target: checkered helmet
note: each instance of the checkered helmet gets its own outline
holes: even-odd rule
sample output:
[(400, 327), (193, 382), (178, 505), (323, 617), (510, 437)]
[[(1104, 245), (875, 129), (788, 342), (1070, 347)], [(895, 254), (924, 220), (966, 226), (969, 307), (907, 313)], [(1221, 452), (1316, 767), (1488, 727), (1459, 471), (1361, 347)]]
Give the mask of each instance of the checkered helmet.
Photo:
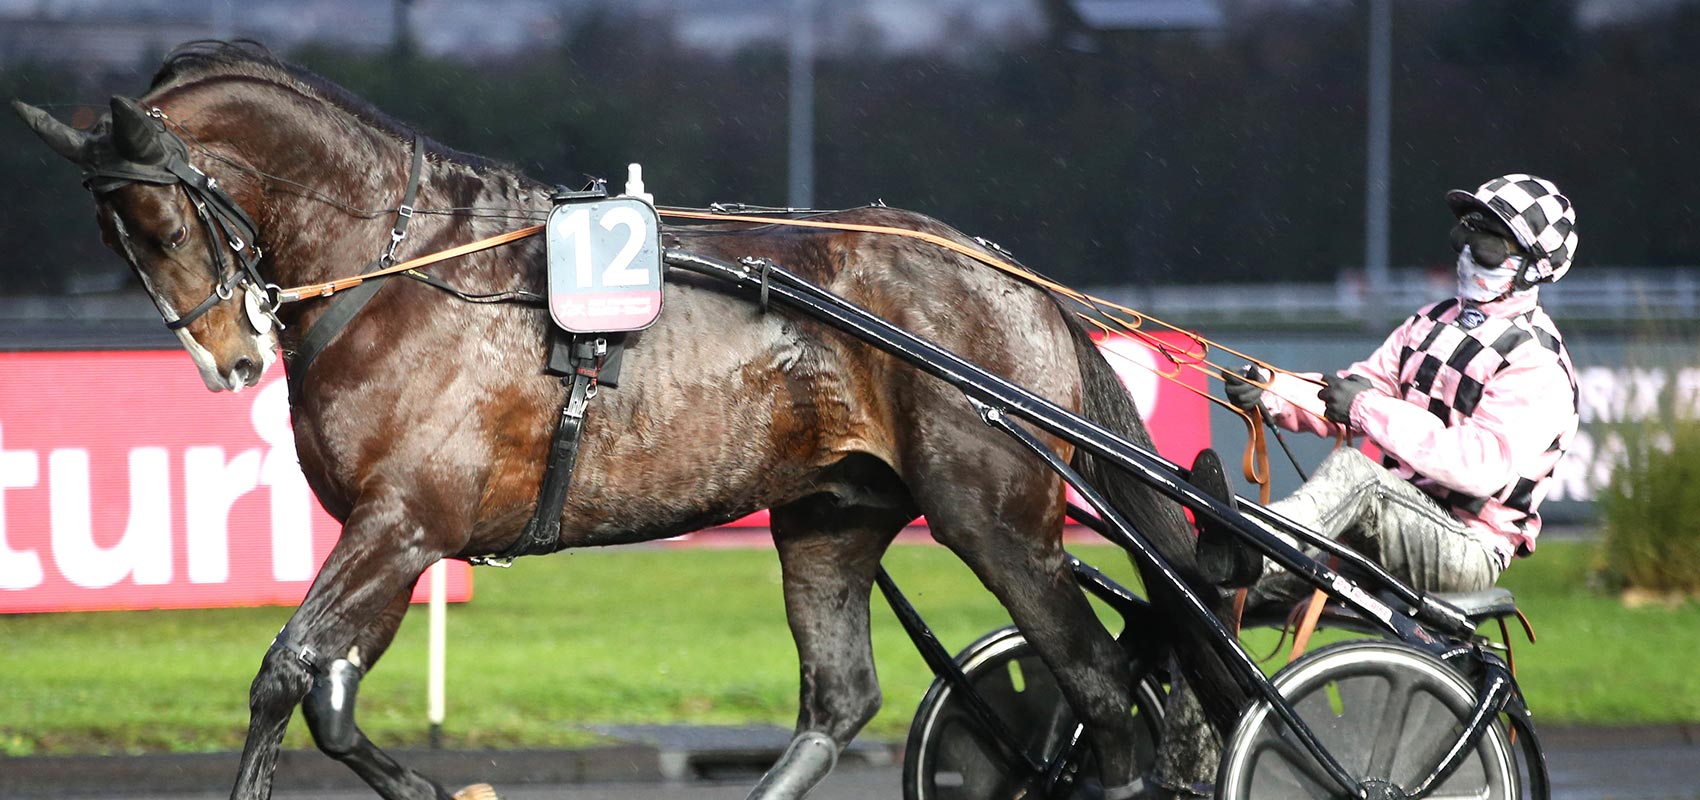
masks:
[(1520, 278), (1531, 284), (1556, 282), (1572, 265), (1579, 238), (1575, 230), (1575, 212), (1570, 202), (1551, 181), (1525, 174), (1509, 174), (1488, 181), (1472, 192), (1452, 189), (1445, 198), (1456, 215), (1479, 210), (1491, 213), (1510, 229), (1524, 248), (1534, 255)]

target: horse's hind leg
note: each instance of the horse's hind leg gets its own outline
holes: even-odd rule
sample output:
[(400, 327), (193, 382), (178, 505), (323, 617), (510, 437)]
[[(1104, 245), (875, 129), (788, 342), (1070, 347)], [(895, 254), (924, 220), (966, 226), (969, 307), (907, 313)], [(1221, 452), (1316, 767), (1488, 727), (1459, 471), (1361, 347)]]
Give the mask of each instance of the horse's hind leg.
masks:
[(1129, 659), (1098, 620), (1067, 565), (1060, 539), (1062, 508), (1060, 484), (1047, 476), (1007, 474), (999, 478), (996, 459), (988, 459), (974, 466), (975, 478), (965, 476), (956, 482), (932, 480), (917, 494), (933, 536), (957, 554), (1000, 601), (1055, 676), (1067, 701), (1084, 723), (1099, 766), (1099, 776), (1110, 800), (1132, 796), (1140, 776), (1131, 743), (1137, 735), (1133, 716)]
[[(384, 798), (451, 797), (440, 785), (420, 774), (401, 765), (370, 741), (354, 722), (358, 684), (388, 648), (408, 608), (412, 589), (411, 584), (396, 597), (371, 625), (358, 635), (347, 653), (331, 662), (324, 671), (315, 675), (312, 688), (302, 702), (303, 715), (315, 742), (321, 751), (347, 766)], [(453, 797), (471, 796), (474, 786)]]
[(773, 510), (772, 527), (781, 562), (787, 618), (800, 656), (800, 709), (792, 745), (749, 795), (766, 800), (801, 798), (833, 768), (837, 754), (877, 712), (881, 701), (869, 635), (869, 597), (881, 556), (895, 533), (915, 515), (907, 510), (838, 506), (828, 495), (819, 495)]

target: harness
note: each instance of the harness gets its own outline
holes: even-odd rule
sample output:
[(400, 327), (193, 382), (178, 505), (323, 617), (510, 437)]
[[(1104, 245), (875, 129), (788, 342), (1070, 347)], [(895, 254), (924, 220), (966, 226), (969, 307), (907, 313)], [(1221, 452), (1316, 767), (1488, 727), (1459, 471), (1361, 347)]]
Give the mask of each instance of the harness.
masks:
[(582, 428), (589, 401), (596, 396), (599, 383), (617, 385), (619, 340), (609, 336), (576, 336), (553, 329), (548, 371), (559, 376), (568, 390), (551, 443), (537, 505), (521, 534), (511, 545), (499, 553), (488, 556), (474, 556), (467, 559), (473, 565), (507, 567), (519, 556), (548, 554), (560, 549), (560, 520), (577, 457)]
[[(316, 298), (331, 298), (330, 306), (306, 330), (295, 353), (287, 356), (291, 399), (298, 397), (313, 363), (393, 275), (403, 273), (468, 300), (478, 299), (417, 271), (419, 267), (537, 235), (545, 227), (537, 224), (396, 264), (395, 255), (413, 215), (423, 166), (423, 141), (415, 136), (409, 180), (386, 248), (362, 272), (350, 277), (286, 289), (264, 281), (258, 270), (257, 225), (215, 181), (189, 163), (186, 143), (166, 127), (165, 113), (155, 108), (146, 112), (168, 154), (161, 164), (138, 164), (119, 158), (112, 164), (88, 169), (85, 185), (102, 192), (131, 181), (182, 185), (193, 201), (215, 251), (215, 286), (207, 298), (185, 315), (166, 324), (179, 330), (243, 287), (266, 298), (257, 311), (277, 323), (276, 312), (283, 304)], [(740, 213), (717, 207), (707, 211), (660, 209), (661, 216), (875, 233), (922, 240), (973, 259), (1077, 303), (1087, 310), (1077, 316), (1106, 332), (1123, 331), (1158, 351), (1178, 370), (1185, 367), (1220, 377), (1226, 370), (1204, 358), (1212, 347), (1272, 368), (1264, 362), (1149, 315), (1075, 291), (1005, 259), (1008, 253), (987, 240), (975, 239), (978, 248), (932, 232), (895, 227)], [(550, 448), (536, 508), (520, 537), (500, 553), (469, 558), (472, 563), (505, 566), (520, 555), (553, 552), (558, 546), (560, 519), (587, 407), (600, 384), (616, 385), (621, 337), (606, 335), (570, 335), (554, 327), (546, 371), (560, 377), (566, 392)], [(1267, 486), (1267, 462), (1258, 421), (1235, 409), (1247, 421), (1257, 458), (1248, 447), (1245, 472), (1248, 479)], [(1148, 321), (1188, 336), (1194, 346), (1182, 348), (1163, 342), (1139, 329)], [(238, 266), (227, 274), (220, 242), (236, 253)], [(1217, 398), (1183, 383), (1185, 388), (1215, 403)], [(1174, 371), (1157, 371), (1160, 377), (1175, 378)]]
[[(258, 269), (264, 255), (258, 244), (258, 225), (217, 182), (190, 163), (187, 143), (166, 125), (166, 113), (156, 108), (143, 112), (153, 135), (145, 146), (159, 151), (128, 158), (105, 136), (84, 163), (84, 186), (98, 195), (134, 183), (181, 187), (190, 200), (211, 247), (214, 285), (208, 296), (189, 311), (165, 322), (169, 330), (182, 330), (222, 302), (233, 298), (238, 288), (266, 296), (264, 306), (250, 306), (250, 315), (259, 312), (281, 327), (275, 312), (286, 302), (335, 295), (326, 311), (307, 328), (297, 350), (287, 358), (290, 399), (298, 398), (313, 363), (393, 275), (427, 264), (502, 244), (535, 232), (504, 236), (397, 264), (394, 258), (413, 218), (423, 171), (425, 146), (422, 136), (414, 136), (409, 174), (387, 245), (356, 279), (330, 282), (313, 291), (287, 290), (265, 281)], [(470, 563), (508, 566), (518, 556), (553, 552), (559, 545), (560, 519), (577, 454), (586, 411), (600, 384), (617, 385), (621, 338), (613, 335), (579, 336), (553, 329), (546, 371), (560, 377), (567, 394), (552, 438), (536, 509), (519, 537), (499, 554), (469, 557)], [(411, 276), (461, 297), (471, 297), (436, 279), (414, 272)], [(296, 655), (311, 665), (312, 654), (304, 649)], [(234, 254), (235, 267), (227, 266), (226, 247)], [(140, 271), (132, 256), (131, 267)]]
[[(385, 275), (365, 283), (353, 290), (334, 298), (321, 317), (308, 327), (297, 350), (289, 360), (287, 373), (291, 397), (297, 397), (313, 363), (321, 352), (334, 341), (343, 329), (373, 297), (384, 284)], [(406, 235), (408, 225), (412, 218), (423, 168), (424, 144), (422, 137), (416, 135), (408, 180), (387, 247), (383, 253), (367, 265), (366, 272), (378, 270), (393, 264), (395, 251)], [(274, 294), (274, 308), (282, 304), (281, 296)], [(274, 285), (270, 289), (275, 291), (279, 288)]]

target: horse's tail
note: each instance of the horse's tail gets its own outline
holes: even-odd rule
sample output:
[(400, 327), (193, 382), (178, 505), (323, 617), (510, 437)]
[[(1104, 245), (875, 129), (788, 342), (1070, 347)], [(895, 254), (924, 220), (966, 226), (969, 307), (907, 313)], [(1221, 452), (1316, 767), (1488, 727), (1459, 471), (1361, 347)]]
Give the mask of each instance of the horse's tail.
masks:
[[(1226, 605), (1216, 588), (1199, 574), (1194, 553), (1195, 536), (1179, 504), (1165, 498), (1143, 481), (1077, 447), (1072, 463), (1075, 469), (1104, 496), (1119, 515), (1142, 534), (1213, 610), (1221, 613)], [(1173, 643), (1183, 671), (1220, 730), (1237, 718), (1244, 694), (1200, 625), (1191, 624), (1181, 608), (1182, 599), (1157, 575), (1136, 561), (1161, 622), (1169, 629), (1161, 632)], [(1145, 449), (1153, 449), (1148, 431), (1125, 386), (1080, 324), (1065, 308), (1082, 376), (1083, 416)]]

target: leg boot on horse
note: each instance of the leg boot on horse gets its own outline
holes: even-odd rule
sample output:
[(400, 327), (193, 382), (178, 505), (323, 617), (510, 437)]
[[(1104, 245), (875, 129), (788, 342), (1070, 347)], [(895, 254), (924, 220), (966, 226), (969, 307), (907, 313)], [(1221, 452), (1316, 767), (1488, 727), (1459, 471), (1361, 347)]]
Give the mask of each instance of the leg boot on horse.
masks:
[(412, 591), (411, 585), (391, 603), (373, 625), (361, 634), (345, 656), (332, 661), (325, 670), (315, 675), (313, 686), (302, 702), (303, 715), (315, 743), (321, 751), (349, 767), (385, 798), (423, 797), (450, 798), (454, 800), (495, 800), (495, 791), (486, 784), (474, 784), (451, 795), (436, 782), (401, 765), (370, 741), (357, 725), (355, 719), (359, 682), (366, 672), (373, 668), (391, 643), (410, 602)]
[[(321, 748), (353, 768), (386, 800), (441, 800), (450, 796), (436, 784), (402, 767), (371, 745), (353, 724), (353, 691), (362, 673), (358, 643), (363, 642), (380, 654), (393, 636), (405, 607), (406, 596), (426, 567), (460, 544), (452, 534), (434, 537), (410, 509), (419, 506), (399, 491), (378, 489), (367, 494), (345, 523), (344, 529), (303, 602), (266, 655), (250, 691), (250, 731), (232, 798), (267, 798), (279, 746), (292, 709), (316, 691), (324, 692), (306, 710)], [(398, 558), (383, 545), (396, 529), (410, 531), (408, 557)], [(350, 693), (340, 704), (332, 698), (339, 688)]]

